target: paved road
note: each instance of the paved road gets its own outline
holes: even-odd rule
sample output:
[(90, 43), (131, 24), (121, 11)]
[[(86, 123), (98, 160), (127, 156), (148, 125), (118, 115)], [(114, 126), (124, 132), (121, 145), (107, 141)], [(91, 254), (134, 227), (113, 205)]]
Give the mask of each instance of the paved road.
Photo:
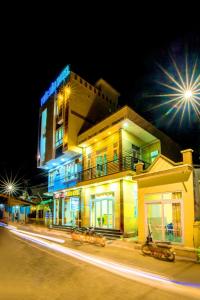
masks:
[(107, 300), (130, 299), (150, 299), (154, 300), (159, 299), (177, 299), (177, 297), (184, 300), (189, 299), (193, 299), (191, 295), (186, 297), (183, 295), (173, 293), (169, 290), (164, 290), (146, 285), (142, 283), (122, 277), (73, 258), (53, 251), (29, 242), (23, 240), (14, 235), (6, 229), (0, 227), (0, 299), (5, 300), (30, 300), (35, 299), (76, 300), (85, 299), (97, 300), (103, 299)]

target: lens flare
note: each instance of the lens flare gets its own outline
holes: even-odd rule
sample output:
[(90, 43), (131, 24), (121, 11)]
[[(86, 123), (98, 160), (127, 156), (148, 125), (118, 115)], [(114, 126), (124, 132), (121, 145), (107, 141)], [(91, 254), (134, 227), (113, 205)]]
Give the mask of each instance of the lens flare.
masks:
[(179, 118), (179, 125), (183, 124), (182, 123), (183, 119), (187, 118), (190, 120), (192, 115), (200, 120), (200, 72), (197, 63), (198, 61), (196, 57), (196, 61), (189, 67), (187, 54), (184, 67), (184, 69), (182, 65), (178, 66), (178, 65), (174, 58), (170, 55), (171, 63), (171, 71), (166, 70), (162, 65), (158, 64), (158, 66), (165, 78), (166, 82), (158, 81), (156, 82), (165, 89), (165, 93), (155, 95), (151, 95), (151, 97), (159, 97), (162, 99), (162, 103), (152, 107), (151, 109), (155, 109), (160, 108), (164, 106), (168, 107), (163, 117), (170, 115), (170, 120), (167, 121), (171, 124), (174, 121), (176, 117)]

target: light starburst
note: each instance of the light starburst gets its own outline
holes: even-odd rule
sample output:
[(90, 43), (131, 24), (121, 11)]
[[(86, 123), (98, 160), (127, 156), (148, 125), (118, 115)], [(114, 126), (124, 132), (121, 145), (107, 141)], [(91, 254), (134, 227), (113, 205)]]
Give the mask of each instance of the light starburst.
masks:
[(159, 85), (165, 88), (165, 92), (152, 96), (155, 97), (162, 97), (162, 103), (153, 107), (153, 109), (159, 108), (164, 106), (169, 107), (165, 113), (164, 117), (170, 115), (171, 113), (171, 117), (168, 123), (172, 123), (175, 118), (179, 118), (179, 125), (181, 125), (184, 118), (186, 117), (190, 120), (192, 114), (196, 116), (200, 121), (200, 72), (198, 69), (198, 59), (195, 60), (191, 67), (189, 65), (187, 55), (186, 56), (184, 67), (180, 67), (172, 56), (170, 56), (171, 62), (171, 71), (166, 70), (162, 65), (158, 64), (158, 66), (164, 75), (166, 82), (158, 81), (157, 82)]
[(6, 174), (4, 179), (1, 175), (0, 182), (0, 193), (2, 193), (11, 196), (17, 196), (21, 190), (21, 178), (17, 179), (17, 176), (13, 177), (11, 173), (11, 175), (9, 178), (7, 174)]

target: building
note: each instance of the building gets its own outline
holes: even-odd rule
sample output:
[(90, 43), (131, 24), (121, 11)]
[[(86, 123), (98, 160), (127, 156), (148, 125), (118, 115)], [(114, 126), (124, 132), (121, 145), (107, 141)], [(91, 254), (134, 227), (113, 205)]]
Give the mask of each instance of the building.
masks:
[[(48, 184), (48, 191), (54, 194), (55, 201), (54, 210), (54, 223), (63, 225), (68, 224), (75, 224), (79, 218), (80, 196), (80, 189), (75, 192), (69, 189), (75, 187), (78, 181), (78, 175), (82, 170), (82, 149), (77, 143), (78, 134), (89, 128), (102, 119), (117, 109), (119, 93), (101, 78), (94, 86), (93, 86), (71, 71), (68, 65), (56, 79), (41, 99), (38, 152), (38, 167), (48, 171), (49, 175)], [(63, 200), (67, 197), (67, 201)], [(61, 191), (58, 193), (54, 192)]]
[[(149, 229), (153, 232), (153, 239), (158, 240), (164, 240), (192, 247), (193, 227), (195, 215), (194, 180), (191, 149), (180, 152), (179, 146), (163, 133), (127, 106), (117, 110), (117, 106), (119, 93), (101, 78), (94, 87), (74, 73), (67, 66), (67, 74), (62, 81), (56, 80), (42, 99), (40, 114), (40, 134), (38, 154), (38, 167), (48, 170), (49, 177), (48, 186), (48, 191), (54, 195), (53, 225), (70, 226), (74, 225), (85, 226), (93, 226), (104, 231), (119, 232), (125, 236), (137, 236), (140, 242), (144, 241)], [(57, 87), (51, 92), (52, 86)]]

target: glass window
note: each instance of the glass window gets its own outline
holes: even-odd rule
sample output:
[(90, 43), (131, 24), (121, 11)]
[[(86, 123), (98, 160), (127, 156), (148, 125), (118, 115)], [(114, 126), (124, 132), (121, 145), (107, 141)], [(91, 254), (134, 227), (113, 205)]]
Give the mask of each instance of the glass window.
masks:
[(63, 142), (63, 126), (60, 127), (60, 128), (56, 130), (56, 147), (59, 147)]
[(113, 154), (113, 161), (116, 162), (118, 161), (118, 156), (117, 149), (114, 149)]
[(152, 151), (150, 155), (151, 157), (151, 162), (153, 162), (158, 155), (158, 150), (154, 150), (156, 151)]
[(49, 186), (53, 186), (54, 184), (55, 171), (51, 172), (49, 174)]
[(40, 147), (40, 153), (41, 161), (44, 161), (45, 160), (46, 146), (46, 133), (47, 117), (47, 109), (46, 109), (42, 112), (41, 125), (41, 130)]
[(149, 201), (154, 200), (161, 200), (162, 198), (162, 194), (160, 193), (157, 193), (153, 194), (149, 194), (145, 195), (144, 199)]

